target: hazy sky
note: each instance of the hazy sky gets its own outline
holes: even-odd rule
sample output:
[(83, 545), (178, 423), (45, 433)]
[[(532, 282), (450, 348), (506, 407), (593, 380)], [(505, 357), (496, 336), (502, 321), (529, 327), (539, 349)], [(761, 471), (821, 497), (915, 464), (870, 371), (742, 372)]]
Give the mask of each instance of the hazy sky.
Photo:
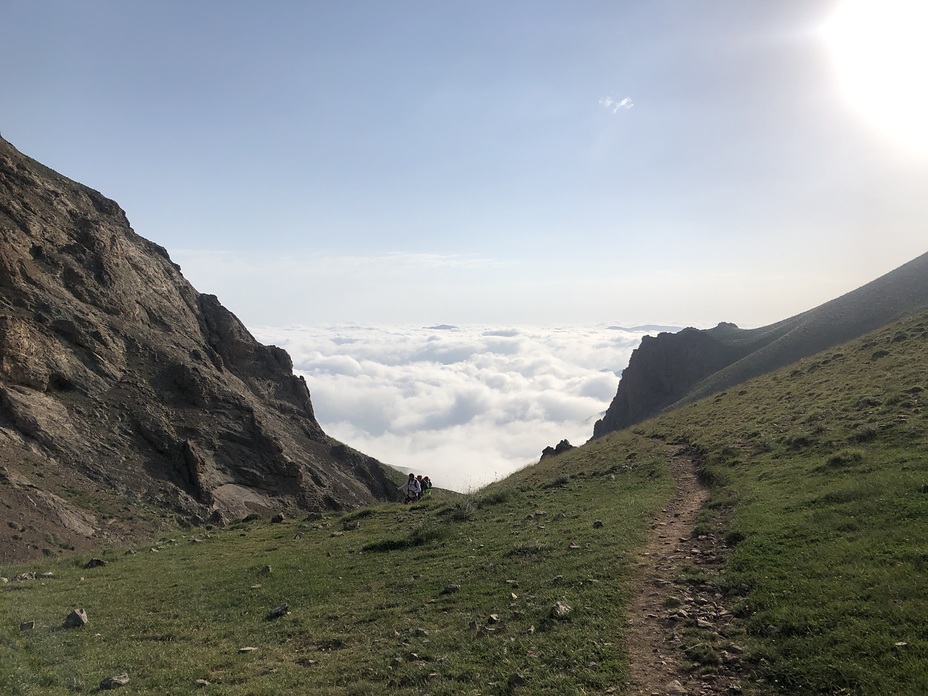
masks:
[(928, 149), (925, 145), (925, 14), (911, 16), (924, 2), (873, 2), (877, 15), (828, 24), (839, 4), (832, 0), (562, 1), (450, 0), (241, 1), (237, 0), (0, 0), (0, 133), (23, 152), (119, 201), (137, 232), (165, 246), (199, 291), (214, 293), (249, 325), (344, 323), (667, 323), (703, 326), (726, 320), (748, 328), (785, 318), (849, 291), (928, 250)]

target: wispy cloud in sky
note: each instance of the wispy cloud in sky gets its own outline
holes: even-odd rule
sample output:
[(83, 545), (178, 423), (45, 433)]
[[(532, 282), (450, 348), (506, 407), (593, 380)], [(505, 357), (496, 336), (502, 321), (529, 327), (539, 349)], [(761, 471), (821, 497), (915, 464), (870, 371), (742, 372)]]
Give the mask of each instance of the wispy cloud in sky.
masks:
[(620, 99), (610, 96), (604, 96), (599, 101), (599, 105), (615, 114), (622, 110), (626, 110), (631, 109), (634, 105), (630, 97), (625, 97)]
[(538, 460), (542, 449), (565, 438), (578, 445), (590, 438), (593, 424), (614, 396), (621, 370), (647, 330), (612, 327), (527, 328), (521, 327), (401, 327), (351, 325), (327, 327), (252, 328), (258, 340), (284, 347), (293, 357), (296, 372), (306, 377), (317, 418), (328, 434), (386, 463), (430, 476), (438, 486), (461, 490), (474, 489)]

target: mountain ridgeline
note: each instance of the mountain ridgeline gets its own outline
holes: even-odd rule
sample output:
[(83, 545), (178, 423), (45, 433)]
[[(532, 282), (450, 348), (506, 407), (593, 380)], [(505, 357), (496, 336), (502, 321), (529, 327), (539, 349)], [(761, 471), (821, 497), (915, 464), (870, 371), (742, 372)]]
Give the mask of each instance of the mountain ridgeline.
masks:
[(35, 555), (48, 538), (67, 548), (148, 526), (151, 532), (164, 522), (236, 519), (251, 512), (348, 508), (386, 497), (394, 489), (382, 464), (328, 437), (316, 421), (307, 384), (293, 373), (291, 359), (283, 349), (259, 344), (215, 296), (199, 293), (189, 284), (163, 248), (135, 234), (117, 203), (29, 159), (0, 137), (0, 485), (11, 526), (21, 531), (7, 553)]
[(794, 317), (757, 329), (743, 330), (728, 322), (706, 330), (688, 328), (676, 333), (661, 333), (656, 337), (647, 336), (633, 353), (619, 383), (616, 395), (602, 418), (595, 423), (593, 439), (638, 423), (673, 407), (692, 402), (736, 385), (915, 314), (928, 307), (928, 253), (853, 291)]

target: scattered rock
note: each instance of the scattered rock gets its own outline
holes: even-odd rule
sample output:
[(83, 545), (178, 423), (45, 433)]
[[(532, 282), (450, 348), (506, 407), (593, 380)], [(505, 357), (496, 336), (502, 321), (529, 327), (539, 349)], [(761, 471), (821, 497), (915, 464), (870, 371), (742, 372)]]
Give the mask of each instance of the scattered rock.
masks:
[(84, 566), (85, 569), (100, 567), (103, 567), (107, 565), (106, 561), (98, 558), (91, 558)]
[(603, 527), (604, 525), (603, 521), (598, 519), (593, 522), (593, 528), (595, 529), (599, 529)]
[(421, 638), (428, 637), (429, 633), (426, 629), (422, 628), (418, 628), (415, 632), (416, 636)]
[(0, 576), (0, 584), (5, 584), (9, 582), (9, 579), (5, 577)]
[(284, 513), (277, 513), (270, 519), (271, 523), (278, 524), (283, 522), (285, 518), (283, 514)]
[(500, 619), (498, 614), (490, 614), (487, 619), (487, 623), (490, 624), (495, 624), (499, 623)]
[(74, 610), (68, 615), (63, 623), (63, 628), (78, 628), (83, 626), (88, 623), (88, 618), (86, 612), (82, 607)]
[(558, 620), (566, 620), (570, 615), (572, 611), (572, 608), (564, 602), (559, 601), (551, 608), (550, 613), (551, 618)]
[(211, 684), (208, 680), (200, 678), (195, 680), (194, 683), (195, 686), (202, 687), (208, 686)]
[(15, 581), (25, 581), (32, 580), (36, 579), (36, 574), (33, 572), (25, 572), (19, 574), (15, 576), (10, 580)]
[(32, 631), (35, 626), (35, 620), (23, 622), (19, 625), (20, 631)]
[(54, 573), (49, 571), (50, 572), (43, 572), (40, 577), (41, 577), (45, 579), (50, 579), (54, 577)]
[(545, 447), (542, 451), (541, 459), (552, 456), (559, 455), (574, 448), (574, 447), (567, 439), (563, 439), (554, 447), (549, 446)]
[(130, 682), (128, 674), (122, 673), (105, 678), (100, 684), (100, 689), (112, 689), (127, 685)]
[(461, 585), (452, 583), (448, 585), (440, 591), (440, 595), (447, 595), (455, 593), (461, 590)]
[(272, 569), (270, 565), (266, 565), (262, 567), (262, 568), (259, 572), (260, 575), (267, 575), (271, 573)]
[(684, 696), (688, 693), (685, 687), (677, 680), (674, 680), (667, 684), (666, 689), (666, 693), (670, 696)]
[(246, 653), (250, 653), (258, 650), (258, 648), (256, 647), (251, 646), (247, 646), (239, 649), (238, 652), (241, 654)]
[(287, 603), (282, 603), (270, 611), (266, 616), (266, 620), (273, 620), (281, 617), (289, 613), (289, 607)]
[(349, 531), (356, 530), (360, 528), (360, 521), (349, 521), (345, 520), (347, 521), (343, 521), (342, 526), (345, 531)]

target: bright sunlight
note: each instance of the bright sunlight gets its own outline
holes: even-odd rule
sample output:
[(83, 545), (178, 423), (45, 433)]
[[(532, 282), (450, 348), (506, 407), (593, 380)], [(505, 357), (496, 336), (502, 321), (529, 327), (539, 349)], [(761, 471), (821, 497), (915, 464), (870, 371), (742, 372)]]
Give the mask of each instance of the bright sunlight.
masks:
[(928, 0), (844, 0), (826, 26), (826, 36), (833, 52), (842, 86), (852, 103), (873, 122), (877, 128), (911, 151), (928, 156), (928, 92), (925, 87), (928, 69)]

